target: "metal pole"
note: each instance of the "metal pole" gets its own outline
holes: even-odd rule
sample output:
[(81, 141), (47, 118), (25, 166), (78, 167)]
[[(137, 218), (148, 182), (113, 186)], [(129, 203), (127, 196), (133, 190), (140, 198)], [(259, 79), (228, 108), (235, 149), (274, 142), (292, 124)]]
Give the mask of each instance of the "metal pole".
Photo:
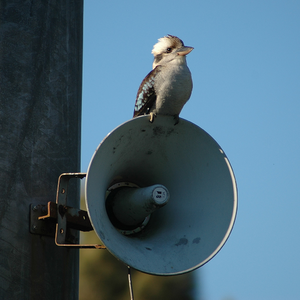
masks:
[[(82, 57), (82, 23), (83, 5), (82, 0), (74, 1), (20, 1), (12, 0), (0, 2), (0, 299), (43, 299), (47, 300), (60, 299), (78, 299), (79, 250), (56, 247), (53, 237), (31, 234), (29, 230), (29, 214), (30, 204), (45, 204), (49, 201), (55, 201), (56, 187), (59, 175), (64, 172), (78, 172), (80, 168), (81, 89)], [(68, 194), (68, 205), (79, 208), (78, 185), (74, 184), (72, 193)]]

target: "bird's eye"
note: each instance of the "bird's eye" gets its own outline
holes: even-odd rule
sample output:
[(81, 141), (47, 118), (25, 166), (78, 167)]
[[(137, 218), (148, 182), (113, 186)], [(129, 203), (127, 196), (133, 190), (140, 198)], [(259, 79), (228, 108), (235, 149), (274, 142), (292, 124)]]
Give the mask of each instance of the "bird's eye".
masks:
[(166, 52), (169, 53), (172, 51), (172, 48), (167, 48)]

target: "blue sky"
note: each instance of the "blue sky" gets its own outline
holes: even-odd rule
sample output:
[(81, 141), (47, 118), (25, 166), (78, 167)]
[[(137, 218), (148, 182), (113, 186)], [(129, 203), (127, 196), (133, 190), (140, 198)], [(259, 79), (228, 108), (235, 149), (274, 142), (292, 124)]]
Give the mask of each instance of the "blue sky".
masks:
[(196, 271), (203, 293), (203, 300), (293, 300), (300, 299), (300, 192), (300, 160), (299, 156), (300, 138), (300, 1), (152, 1), (104, 1), (86, 0), (84, 10), (83, 105), (82, 122), (82, 171), (86, 171), (90, 160), (97, 146), (110, 131), (132, 117), (135, 98), (139, 84), (152, 67), (152, 48), (159, 38), (167, 34), (177, 35), (188, 46), (193, 46), (194, 50), (186, 57), (192, 74), (194, 86), (191, 98), (182, 111), (181, 117), (194, 123), (205, 130), (222, 146), (230, 161), (236, 176), (239, 194), (238, 213), (233, 232), (220, 252), (203, 267)]

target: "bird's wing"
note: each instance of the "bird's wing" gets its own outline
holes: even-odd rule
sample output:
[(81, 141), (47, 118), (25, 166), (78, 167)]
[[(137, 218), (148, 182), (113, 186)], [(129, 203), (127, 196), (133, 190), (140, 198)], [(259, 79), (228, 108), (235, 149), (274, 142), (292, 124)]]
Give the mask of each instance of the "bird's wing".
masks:
[(156, 75), (160, 72), (162, 66), (158, 66), (150, 72), (144, 79), (141, 84), (138, 90), (136, 99), (135, 103), (134, 112), (133, 118), (134, 117), (148, 113), (155, 102), (156, 100), (156, 95), (154, 87), (155, 79)]

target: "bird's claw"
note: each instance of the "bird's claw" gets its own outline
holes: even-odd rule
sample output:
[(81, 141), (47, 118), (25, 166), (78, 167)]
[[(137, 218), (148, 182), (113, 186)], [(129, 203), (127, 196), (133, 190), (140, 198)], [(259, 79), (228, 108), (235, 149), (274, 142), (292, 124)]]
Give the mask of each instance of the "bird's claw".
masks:
[(151, 112), (150, 115), (150, 120), (149, 120), (152, 124), (154, 121), (154, 119), (157, 115), (155, 113)]
[(173, 125), (177, 125), (178, 124), (180, 119), (179, 116), (180, 115), (174, 115), (175, 124)]

